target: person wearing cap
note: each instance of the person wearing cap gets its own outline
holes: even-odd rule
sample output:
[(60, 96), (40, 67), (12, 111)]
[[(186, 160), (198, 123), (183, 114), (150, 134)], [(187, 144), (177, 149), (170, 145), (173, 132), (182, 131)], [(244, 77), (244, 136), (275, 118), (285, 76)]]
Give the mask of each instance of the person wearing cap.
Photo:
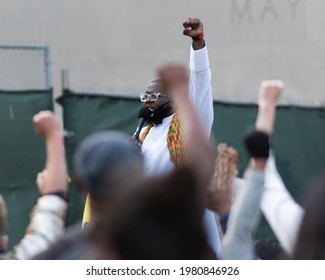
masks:
[[(117, 258), (113, 256), (98, 256), (99, 253), (103, 251), (103, 248), (98, 248), (91, 235), (95, 233), (101, 234), (102, 230), (96, 228), (99, 226), (106, 226), (109, 222), (111, 213), (110, 208), (118, 198), (140, 184), (144, 177), (143, 164), (143, 156), (137, 147), (129, 141), (129, 135), (118, 131), (100, 131), (92, 134), (85, 138), (77, 148), (73, 158), (74, 169), (73, 174), (73, 179), (77, 188), (82, 195), (87, 195), (91, 210), (89, 219), (91, 223), (84, 224), (82, 229), (79, 223), (70, 226), (67, 230), (65, 235), (55, 244), (46, 250), (36, 255), (33, 259), (80, 259)], [(110, 250), (104, 250), (106, 253)]]
[(86, 138), (77, 149), (74, 158), (74, 176), (77, 187), (84, 193), (88, 193), (88, 202), (91, 206), (90, 220), (95, 219), (100, 210), (102, 203), (107, 204), (109, 200), (113, 197), (116, 192), (125, 191), (137, 184), (144, 177), (143, 162), (143, 157), (140, 151), (129, 141), (129, 137), (124, 133), (116, 131), (102, 131), (91, 135)]

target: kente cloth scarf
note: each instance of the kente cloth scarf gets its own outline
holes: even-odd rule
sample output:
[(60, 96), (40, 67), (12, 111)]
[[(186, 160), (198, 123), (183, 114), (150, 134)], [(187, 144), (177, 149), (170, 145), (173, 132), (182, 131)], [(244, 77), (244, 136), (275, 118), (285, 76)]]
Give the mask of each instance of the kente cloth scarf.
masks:
[[(178, 112), (176, 112), (171, 122), (168, 133), (167, 139), (167, 143), (170, 155), (170, 159), (175, 165), (177, 167), (184, 165), (185, 159), (184, 145), (182, 135), (180, 120)], [(142, 143), (153, 126), (152, 122), (151, 124), (150, 124), (146, 127), (144, 131), (140, 136), (140, 139)]]

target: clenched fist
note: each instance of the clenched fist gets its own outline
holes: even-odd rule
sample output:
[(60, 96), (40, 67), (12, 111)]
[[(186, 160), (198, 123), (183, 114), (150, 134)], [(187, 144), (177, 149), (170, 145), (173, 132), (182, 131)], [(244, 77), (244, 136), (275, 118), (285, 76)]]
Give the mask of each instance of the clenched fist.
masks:
[(46, 138), (48, 138), (54, 135), (63, 135), (63, 131), (60, 119), (51, 111), (40, 111), (40, 112), (33, 116), (33, 122), (35, 129), (36, 133), (40, 134), (41, 135)]
[(162, 85), (164, 89), (168, 95), (173, 95), (177, 90), (181, 88), (186, 89), (185, 91), (183, 90), (177, 91), (181, 94), (183, 92), (187, 92), (187, 90), (189, 80), (187, 69), (184, 65), (177, 63), (171, 63), (161, 66), (158, 70), (158, 75), (161, 80)]
[(203, 32), (203, 25), (199, 18), (189, 18), (183, 23), (184, 31), (183, 29), (183, 34), (190, 37), (196, 37), (200, 36)]
[(272, 105), (276, 105), (276, 104), (282, 93), (284, 88), (284, 84), (282, 81), (278, 80), (266, 80), (261, 82), (259, 90), (258, 102), (259, 106)]

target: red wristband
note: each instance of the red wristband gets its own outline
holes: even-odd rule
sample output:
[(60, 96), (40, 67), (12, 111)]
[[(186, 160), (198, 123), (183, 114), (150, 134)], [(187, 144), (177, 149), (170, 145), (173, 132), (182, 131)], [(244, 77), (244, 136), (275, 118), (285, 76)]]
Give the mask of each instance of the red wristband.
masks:
[(199, 41), (204, 39), (204, 32), (203, 32), (198, 36), (196, 36), (192, 37), (192, 40), (195, 41)]

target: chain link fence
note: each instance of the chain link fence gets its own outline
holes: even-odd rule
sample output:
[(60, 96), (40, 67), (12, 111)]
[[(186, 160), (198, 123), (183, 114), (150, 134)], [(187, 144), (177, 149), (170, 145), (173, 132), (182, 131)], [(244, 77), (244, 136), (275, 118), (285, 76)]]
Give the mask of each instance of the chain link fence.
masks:
[(34, 43), (22, 43), (0, 42), (0, 91), (15, 91), (38, 90), (49, 90), (52, 86), (49, 56), (49, 48), (46, 44)]

